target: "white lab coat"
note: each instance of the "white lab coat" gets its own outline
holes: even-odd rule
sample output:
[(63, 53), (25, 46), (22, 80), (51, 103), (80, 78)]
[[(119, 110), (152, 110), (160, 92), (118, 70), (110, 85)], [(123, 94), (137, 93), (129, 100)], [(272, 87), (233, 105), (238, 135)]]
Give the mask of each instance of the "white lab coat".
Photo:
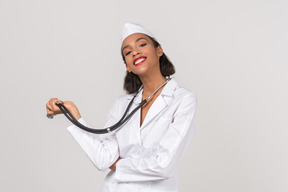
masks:
[[(180, 162), (191, 140), (194, 130), (194, 117), (196, 105), (196, 97), (194, 93), (178, 85), (175, 79), (171, 79), (163, 89), (161, 93), (153, 103), (148, 112), (140, 128), (140, 110), (138, 110), (128, 122), (119, 130), (115, 132), (98, 136), (94, 134), (88, 133), (71, 124), (68, 130), (88, 156), (97, 169), (102, 171), (109, 170), (109, 168), (120, 156), (121, 160), (117, 162), (116, 171), (111, 171), (107, 174), (102, 192), (143, 192), (177, 192), (177, 186), (176, 169)], [(108, 115), (108, 121), (105, 126), (106, 128), (117, 122), (124, 112), (133, 95), (126, 94), (118, 98)], [(142, 101), (142, 90), (135, 99), (131, 111)], [(84, 120), (80, 119), (83, 124), (86, 124)]]

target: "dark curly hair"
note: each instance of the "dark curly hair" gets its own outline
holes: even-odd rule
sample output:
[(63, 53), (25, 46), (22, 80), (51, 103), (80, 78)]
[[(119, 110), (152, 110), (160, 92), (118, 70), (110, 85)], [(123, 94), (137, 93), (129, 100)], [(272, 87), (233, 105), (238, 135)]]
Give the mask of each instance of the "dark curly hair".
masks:
[[(126, 75), (124, 79), (124, 89), (129, 95), (138, 91), (142, 84), (141, 80), (140, 79), (137, 75), (132, 72), (130, 72), (126, 71)], [(175, 72), (175, 68), (171, 61), (169, 59), (165, 54), (163, 51), (163, 55), (159, 58), (160, 68), (161, 73), (163, 77), (166, 77), (174, 74)], [(155, 41), (157, 40), (147, 35), (152, 41), (153, 43), (153, 45), (156, 49), (159, 45), (160, 46), (159, 42)], [(125, 58), (122, 52), (121, 50), (121, 52), (122, 58), (125, 64)]]

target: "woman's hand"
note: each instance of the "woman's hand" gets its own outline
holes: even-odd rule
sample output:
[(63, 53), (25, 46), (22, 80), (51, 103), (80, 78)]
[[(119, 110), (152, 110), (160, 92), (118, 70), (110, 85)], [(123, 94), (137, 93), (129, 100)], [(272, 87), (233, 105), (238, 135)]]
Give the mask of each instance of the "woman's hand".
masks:
[(109, 167), (111, 170), (115, 171), (116, 169), (117, 162), (120, 160), (120, 156), (114, 163), (114, 164)]
[(78, 109), (74, 103), (70, 101), (66, 101), (64, 102), (56, 98), (51, 98), (46, 105), (47, 115), (55, 115), (60, 114), (62, 113), (58, 106), (56, 104), (57, 102), (63, 104), (71, 113), (75, 118), (75, 119), (79, 120), (81, 117), (80, 113), (79, 113)]

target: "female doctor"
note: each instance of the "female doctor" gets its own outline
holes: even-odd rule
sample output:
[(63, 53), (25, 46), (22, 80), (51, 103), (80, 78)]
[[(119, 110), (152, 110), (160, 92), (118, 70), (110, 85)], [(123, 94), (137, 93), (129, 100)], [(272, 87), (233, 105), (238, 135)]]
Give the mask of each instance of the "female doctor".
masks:
[[(194, 93), (180, 86), (175, 79), (169, 76), (175, 73), (173, 65), (163, 52), (162, 48), (155, 38), (153, 34), (143, 27), (136, 24), (128, 23), (123, 26), (121, 53), (126, 66), (127, 72), (124, 82), (124, 88), (127, 93), (119, 97), (108, 114), (108, 120), (105, 127), (108, 127), (116, 123), (122, 116), (127, 106), (133, 97), (137, 93), (132, 105), (131, 111), (143, 100), (150, 96), (152, 96), (145, 105), (133, 115), (131, 119), (119, 129), (113, 132), (106, 134), (97, 136), (82, 130), (74, 125), (68, 126), (68, 130), (88, 156), (97, 169), (102, 171), (111, 170), (107, 175), (103, 187), (103, 192), (145, 192), (177, 192), (177, 179), (176, 177), (177, 167), (183, 158), (186, 150), (190, 143), (194, 130), (194, 117), (196, 105), (196, 98)], [(78, 121), (85, 125), (85, 122), (74, 103), (69, 101), (62, 102), (56, 98), (51, 98), (46, 105), (47, 113), (53, 115), (61, 113), (60, 109), (54, 104), (57, 102), (64, 104)], [(152, 93), (159, 88), (160, 88), (156, 93)]]

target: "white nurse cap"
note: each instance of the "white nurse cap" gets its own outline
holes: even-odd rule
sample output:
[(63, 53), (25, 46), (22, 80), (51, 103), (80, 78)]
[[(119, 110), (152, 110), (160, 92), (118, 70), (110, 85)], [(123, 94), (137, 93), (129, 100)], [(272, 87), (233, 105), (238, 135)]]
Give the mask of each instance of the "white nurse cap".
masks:
[(121, 41), (121, 45), (125, 39), (129, 36), (135, 33), (140, 33), (145, 34), (153, 38), (155, 38), (153, 34), (142, 26), (138, 24), (132, 23), (128, 23), (124, 24), (122, 31)]

